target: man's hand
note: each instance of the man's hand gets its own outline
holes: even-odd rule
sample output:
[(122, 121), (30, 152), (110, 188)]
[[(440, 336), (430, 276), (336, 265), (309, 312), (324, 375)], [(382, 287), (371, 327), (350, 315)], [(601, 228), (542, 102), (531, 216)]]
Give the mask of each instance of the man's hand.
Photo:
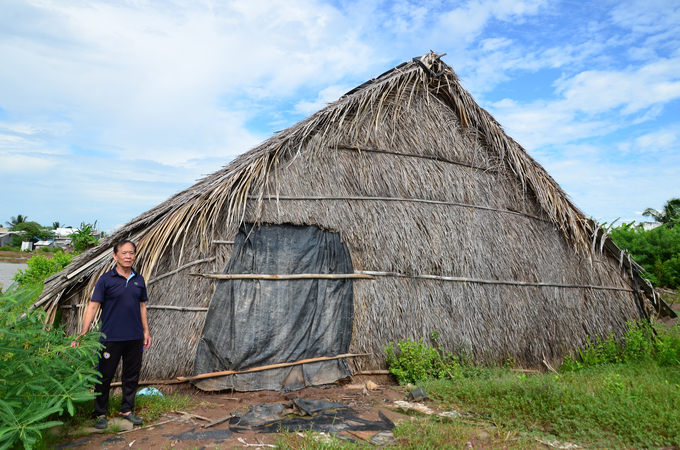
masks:
[(73, 347), (78, 347), (79, 345), (79, 340), (85, 335), (78, 335), (74, 341), (73, 340), (70, 346)]
[(144, 334), (144, 349), (148, 349), (151, 346), (152, 340), (150, 333), (146, 332)]

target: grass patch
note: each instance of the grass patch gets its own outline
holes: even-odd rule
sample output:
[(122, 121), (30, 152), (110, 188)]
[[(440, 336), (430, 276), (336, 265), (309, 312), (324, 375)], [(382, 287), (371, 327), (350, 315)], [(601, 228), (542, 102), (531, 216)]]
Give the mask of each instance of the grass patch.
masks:
[(644, 361), (589, 367), (579, 371), (559, 374), (520, 375), (507, 369), (489, 369), (489, 377), (464, 378), (455, 382), (435, 381), (424, 383), (430, 396), (445, 407), (469, 410), (482, 414), (486, 420), (513, 429), (532, 432), (549, 431), (561, 440), (612, 448), (627, 446), (643, 447), (654, 446), (680, 446), (680, 374), (676, 367), (663, 367), (652, 361)]
[(402, 421), (394, 430), (394, 443), (383, 446), (378, 446), (354, 437), (352, 442), (335, 437), (312, 432), (290, 433), (284, 433), (277, 440), (277, 448), (287, 450), (363, 450), (381, 448), (395, 448), (411, 450), (422, 449), (433, 449), (454, 450), (471, 448), (470, 443), (474, 448), (497, 449), (534, 449), (541, 448), (540, 444), (534, 437), (494, 426), (478, 426), (457, 420), (428, 416), (429, 417), (409, 418)]

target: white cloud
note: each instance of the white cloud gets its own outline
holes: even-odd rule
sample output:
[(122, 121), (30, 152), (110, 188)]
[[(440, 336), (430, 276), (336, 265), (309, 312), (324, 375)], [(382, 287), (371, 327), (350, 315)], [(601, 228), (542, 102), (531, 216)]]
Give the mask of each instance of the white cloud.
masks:
[(585, 138), (606, 135), (629, 124), (627, 117), (634, 113), (643, 112), (639, 116), (629, 120), (634, 124), (652, 120), (660, 114), (664, 104), (680, 99), (680, 58), (659, 60), (635, 69), (623, 71), (587, 71), (579, 73), (572, 77), (564, 77), (556, 82), (556, 94), (560, 97), (550, 100), (540, 100), (524, 103), (508, 99), (490, 104), (491, 109), (508, 131), (521, 143), (529, 148), (536, 148), (543, 145), (563, 144)]
[(672, 197), (680, 195), (680, 186), (677, 182), (676, 168), (680, 166), (680, 153), (671, 151), (658, 154), (656, 158), (635, 158), (634, 164), (627, 160), (617, 160), (611, 156), (617, 152), (607, 146), (600, 147), (589, 145), (568, 145), (557, 155), (538, 152), (533, 155), (569, 194), (577, 205), (588, 215), (593, 216), (598, 220), (610, 222), (617, 218), (625, 222), (640, 219), (635, 212), (649, 207), (659, 206)]
[[(40, 157), (17, 154), (9, 154), (0, 152), (0, 158), (2, 162), (0, 165), (0, 174), (4, 174), (3, 178), (6, 182), (8, 175), (15, 174), (24, 177), (41, 176), (47, 173), (49, 169), (55, 166), (55, 163)], [(3, 183), (5, 189), (8, 187)], [(2, 142), (0, 139), (0, 146)]]
[[(626, 178), (642, 184), (655, 172), (652, 160), (631, 171), (624, 163), (612, 162), (595, 144), (583, 145), (583, 139), (602, 138), (636, 124), (647, 127), (608, 145), (608, 151), (631, 157), (643, 153), (664, 167), (655, 169), (666, 183), (674, 183), (664, 170), (676, 163), (667, 149), (677, 149), (679, 132), (673, 128), (661, 130), (655, 121), (664, 118), (664, 107), (680, 98), (680, 58), (678, 6), (670, 2), (629, 2), (589, 9), (593, 17), (574, 17), (562, 14), (574, 5), (546, 0), (468, 0), (452, 5), (435, 0), (355, 1), (330, 3), (323, 0), (259, 0), (247, 2), (176, 0), (92, 1), (6, 0), (0, 8), (0, 171), (29, 165), (44, 176), (28, 179), (2, 177), (5, 185), (24, 183), (23, 193), (51, 220), (67, 219), (68, 223), (107, 217), (101, 225), (122, 223), (225, 164), (272, 133), (319, 109), (354, 86), (411, 57), (433, 50), (444, 53), (474, 95), (481, 99), (498, 85), (546, 69), (559, 69), (563, 76), (534, 96), (518, 94), (487, 105), (514, 138), (534, 152), (578, 198), (587, 198), (586, 209), (612, 205), (610, 184), (634, 197)], [(4, 198), (0, 210), (26, 213)], [(65, 193), (69, 204), (56, 204), (51, 192)], [(638, 210), (653, 203), (640, 200)], [(589, 179), (579, 184), (579, 175)]]
[(635, 143), (634, 147), (640, 151), (645, 152), (655, 152), (662, 151), (666, 152), (672, 149), (680, 149), (680, 143), (678, 137), (680, 134), (680, 129), (671, 129), (667, 128), (646, 134), (635, 139)]
[(353, 88), (352, 87), (333, 85), (335, 86), (330, 86), (320, 91), (316, 100), (312, 101), (303, 100), (295, 105), (295, 111), (301, 114), (310, 115), (319, 110), (328, 104), (338, 100), (343, 95)]

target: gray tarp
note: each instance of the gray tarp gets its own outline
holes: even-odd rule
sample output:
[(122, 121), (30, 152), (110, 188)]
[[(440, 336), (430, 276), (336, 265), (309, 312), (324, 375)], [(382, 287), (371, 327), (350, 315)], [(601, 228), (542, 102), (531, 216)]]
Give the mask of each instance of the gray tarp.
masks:
[[(351, 338), (353, 314), (353, 292), (351, 279), (306, 279), (302, 280), (222, 280), (217, 282), (197, 351), (194, 374), (246, 369), (266, 365), (347, 353)], [(312, 226), (275, 225), (263, 226), (244, 225), (235, 238), (234, 251), (223, 273), (284, 274), (317, 273), (331, 274), (354, 273), (348, 249), (337, 234)], [(279, 369), (201, 380), (195, 383), (200, 389), (211, 390), (233, 388), (237, 390), (287, 389), (299, 389), (309, 385), (328, 383), (351, 375), (345, 363), (342, 359)]]

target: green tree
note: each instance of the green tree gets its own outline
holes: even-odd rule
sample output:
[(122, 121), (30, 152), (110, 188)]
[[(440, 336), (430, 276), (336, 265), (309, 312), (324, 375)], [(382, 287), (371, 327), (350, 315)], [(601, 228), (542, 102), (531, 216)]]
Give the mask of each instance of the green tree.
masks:
[(5, 222), (8, 226), (12, 228), (21, 223), (26, 222), (28, 217), (20, 214), (16, 217), (12, 216), (10, 221)]
[(676, 224), (680, 223), (680, 198), (672, 198), (666, 202), (662, 210), (657, 210), (652, 208), (648, 208), (641, 214), (646, 217), (652, 217), (655, 221), (663, 224), (668, 228), (673, 228)]
[(667, 287), (673, 289), (680, 286), (680, 226), (671, 228), (661, 227), (646, 231), (641, 227), (634, 227), (630, 224), (624, 224), (619, 227), (611, 229), (609, 233), (613, 240), (620, 248), (628, 250), (632, 258), (637, 262), (648, 272), (645, 276), (655, 285)]
[(12, 246), (20, 246), (22, 241), (34, 241), (50, 239), (53, 235), (53, 231), (48, 228), (42, 226), (36, 222), (30, 221), (31, 222), (24, 221), (15, 225), (10, 229), (13, 231), (22, 232), (22, 233), (13, 237)]

